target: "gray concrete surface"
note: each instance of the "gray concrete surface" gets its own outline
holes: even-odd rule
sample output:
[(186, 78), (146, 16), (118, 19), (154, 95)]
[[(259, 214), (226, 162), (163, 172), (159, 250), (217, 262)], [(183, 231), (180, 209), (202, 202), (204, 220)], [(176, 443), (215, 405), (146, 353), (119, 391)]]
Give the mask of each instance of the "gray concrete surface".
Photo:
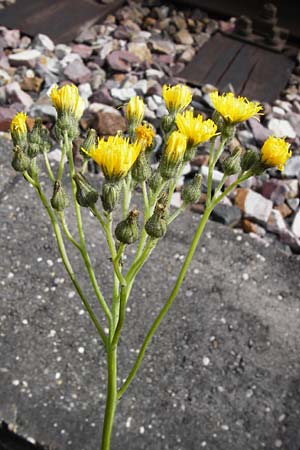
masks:
[[(112, 450), (260, 450), (300, 450), (300, 340), (299, 257), (286, 255), (276, 244), (268, 247), (221, 225), (210, 222), (172, 311), (153, 340), (138, 376), (121, 401), (117, 411)], [(1, 140), (0, 158), (1, 272), (0, 333), (0, 418), (14, 426), (18, 433), (36, 440), (52, 450), (96, 450), (100, 448), (100, 432), (97, 426), (103, 417), (105, 384), (105, 356), (98, 339), (63, 269), (47, 218), (38, 203), (34, 192), (10, 167), (8, 146)], [(168, 295), (200, 217), (187, 212), (174, 223), (139, 277), (127, 310), (127, 321), (122, 337), (119, 353), (119, 376), (122, 380), (129, 371), (146, 331)], [(86, 232), (93, 260), (106, 294), (110, 289), (108, 256), (103, 238), (94, 219), (87, 214)], [(84, 288), (90, 292), (80, 261), (75, 251), (71, 251), (72, 260)]]

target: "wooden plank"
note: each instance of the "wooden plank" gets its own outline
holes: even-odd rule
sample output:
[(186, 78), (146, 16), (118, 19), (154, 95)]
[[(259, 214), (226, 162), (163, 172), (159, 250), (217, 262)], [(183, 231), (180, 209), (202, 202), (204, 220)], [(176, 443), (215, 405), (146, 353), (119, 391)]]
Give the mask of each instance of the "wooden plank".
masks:
[(202, 84), (209, 83), (214, 84), (220, 78), (236, 55), (239, 51), (242, 45), (239, 41), (235, 41), (220, 34), (221, 33), (216, 33), (199, 51), (192, 60), (180, 74), (180, 76), (187, 79), (190, 83), (199, 84), (200, 79)]
[(256, 48), (251, 45), (245, 45), (244, 43), (235, 58), (229, 66), (227, 71), (223, 75), (217, 82), (219, 89), (222, 90), (226, 89), (229, 83), (233, 85), (235, 90), (235, 94), (240, 94), (244, 87), (244, 85), (247, 81), (257, 61), (257, 55)]
[(271, 102), (279, 97), (280, 93), (284, 88), (287, 83), (293, 67), (295, 63), (285, 55), (280, 54), (251, 45), (221, 34), (217, 32), (199, 51), (194, 58), (179, 75), (190, 83), (196, 85), (202, 85), (207, 83), (215, 85), (220, 91), (224, 91), (230, 83), (233, 87), (236, 94), (244, 96), (261, 101)]
[(286, 56), (267, 51), (256, 47), (257, 56), (256, 57), (256, 63), (250, 75), (241, 92), (241, 95), (254, 98), (261, 101), (270, 102), (279, 97), (280, 92), (284, 89), (288, 82), (294, 65), (294, 62)]
[(0, 11), (0, 24), (10, 28), (16, 28), (32, 37), (39, 33), (43, 33), (47, 35), (57, 43), (62, 42), (70, 42), (73, 38), (77, 36), (82, 28), (102, 20), (109, 14), (121, 6), (125, 0), (116, 0), (111, 3), (106, 5), (97, 3), (91, 0), (17, 0), (16, 3)]

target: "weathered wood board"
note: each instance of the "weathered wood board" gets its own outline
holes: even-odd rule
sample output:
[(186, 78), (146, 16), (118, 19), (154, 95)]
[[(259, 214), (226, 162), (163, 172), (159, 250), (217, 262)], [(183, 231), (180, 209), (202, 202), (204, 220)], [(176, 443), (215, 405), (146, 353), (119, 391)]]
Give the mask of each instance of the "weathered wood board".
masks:
[(57, 43), (69, 42), (78, 35), (82, 27), (102, 20), (109, 14), (114, 11), (122, 5), (125, 0), (115, 0), (108, 4), (99, 4), (92, 0), (17, 0), (16, 3), (6, 8), (0, 12), (0, 24), (9, 28), (15, 28), (19, 29), (24, 33), (30, 36), (34, 36), (39, 33), (43, 33), (47, 35)]
[(247, 43), (231, 38), (220, 33), (216, 33), (199, 51), (192, 60), (179, 75), (190, 83), (196, 85), (200, 85), (208, 83), (214, 85), (221, 91), (226, 89), (230, 83), (233, 87), (236, 94), (266, 102), (270, 102), (277, 98), (286, 85), (293, 69), (294, 63), (288, 56), (263, 49)]

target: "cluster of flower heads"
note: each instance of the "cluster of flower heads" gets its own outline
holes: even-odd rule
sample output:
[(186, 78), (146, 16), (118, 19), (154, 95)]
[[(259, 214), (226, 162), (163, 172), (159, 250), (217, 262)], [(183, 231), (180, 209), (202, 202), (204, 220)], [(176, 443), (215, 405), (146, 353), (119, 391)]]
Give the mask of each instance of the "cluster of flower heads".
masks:
[[(231, 93), (221, 95), (217, 92), (211, 92), (210, 97), (218, 116), (214, 115), (214, 120), (209, 119), (205, 120), (200, 114), (194, 115), (193, 109), (189, 107), (192, 101), (192, 92), (187, 86), (179, 84), (174, 86), (163, 85), (162, 94), (169, 114), (162, 119), (162, 126), (165, 136), (165, 145), (162, 158), (162, 174), (166, 174), (166, 179), (170, 176), (182, 161), (189, 161), (194, 155), (198, 145), (222, 133), (222, 126), (232, 129), (238, 123), (261, 114), (262, 106), (257, 102), (252, 102), (242, 97), (236, 97)], [(124, 177), (130, 171), (141, 155), (146, 153), (152, 148), (155, 132), (151, 125), (143, 121), (145, 106), (142, 98), (135, 96), (127, 104), (125, 113), (129, 126), (129, 137), (119, 134), (105, 138), (98, 139), (98, 142), (88, 148), (83, 147), (83, 152), (96, 161), (101, 168), (107, 180), (116, 181)], [(61, 137), (66, 131), (72, 138), (78, 134), (78, 122), (84, 112), (84, 102), (79, 95), (77, 86), (71, 85), (65, 85), (60, 88), (54, 86), (51, 91), (50, 96), (54, 106), (57, 110), (59, 125), (56, 124), (57, 135)], [(277, 167), (282, 171), (287, 160), (291, 155), (288, 144), (283, 138), (271, 137), (263, 145), (259, 158), (264, 167)], [(15, 146), (24, 147), (27, 137), (26, 113), (18, 113), (11, 122), (10, 128)], [(70, 123), (71, 123), (75, 131), (70, 135)]]

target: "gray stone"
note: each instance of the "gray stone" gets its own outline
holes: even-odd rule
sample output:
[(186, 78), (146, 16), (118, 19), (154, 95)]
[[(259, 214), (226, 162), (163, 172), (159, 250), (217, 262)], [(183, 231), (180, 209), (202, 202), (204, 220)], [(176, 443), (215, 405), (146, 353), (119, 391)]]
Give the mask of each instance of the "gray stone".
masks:
[(86, 83), (79, 85), (78, 88), (80, 96), (84, 99), (87, 100), (90, 98), (93, 92), (92, 91), (90, 83)]
[(78, 60), (76, 60), (68, 65), (64, 71), (65, 76), (70, 80), (75, 83), (84, 83), (90, 80), (91, 76), (91, 72), (82, 61)]
[(106, 79), (106, 73), (103, 69), (99, 68), (99, 69), (92, 71), (91, 80), (91, 85), (93, 90), (98, 90), (104, 83)]
[[(219, 171), (216, 169), (214, 169), (212, 177), (212, 182), (213, 188), (216, 188), (218, 184), (219, 184), (223, 177), (223, 173)], [(201, 173), (203, 177), (203, 182), (205, 186), (207, 182), (208, 173), (209, 169), (208, 166), (204, 165), (202, 165), (201, 168)]]
[(61, 60), (71, 53), (72, 51), (71, 47), (65, 44), (58, 44), (55, 48), (55, 54), (57, 57), (57, 58)]
[(20, 31), (16, 29), (8, 30), (8, 29), (4, 27), (0, 27), (0, 35), (1, 37), (4, 41), (5, 47), (14, 48), (18, 48), (20, 43)]
[(166, 40), (162, 40), (158, 39), (157, 40), (151, 39), (150, 41), (152, 48), (153, 51), (169, 55), (174, 56), (176, 52), (176, 47), (174, 43), (170, 41)]
[(224, 224), (222, 225), (232, 226), (232, 227), (237, 225), (240, 221), (242, 216), (241, 212), (239, 208), (235, 206), (223, 204), (218, 204), (214, 209), (212, 214), (212, 218), (217, 222)]
[(286, 120), (282, 119), (273, 118), (268, 122), (268, 127), (276, 137), (288, 137), (293, 139), (296, 137), (296, 133), (294, 129), (290, 123)]
[(299, 206), (300, 200), (299, 198), (289, 198), (288, 200), (287, 198), (287, 203), (290, 208), (294, 211), (296, 211), (297, 210)]
[(51, 52), (53, 52), (55, 48), (55, 46), (53, 42), (47, 35), (41, 34), (37, 34), (34, 39), (33, 42), (33, 47), (37, 49), (42, 51), (47, 50)]
[(263, 143), (272, 133), (270, 130), (265, 127), (257, 120), (251, 117), (248, 121), (249, 124), (254, 137), (258, 144), (263, 144)]
[(292, 178), (295, 177), (300, 177), (300, 156), (296, 155), (298, 156), (293, 156), (288, 160), (282, 173), (283, 173), (284, 176)]

